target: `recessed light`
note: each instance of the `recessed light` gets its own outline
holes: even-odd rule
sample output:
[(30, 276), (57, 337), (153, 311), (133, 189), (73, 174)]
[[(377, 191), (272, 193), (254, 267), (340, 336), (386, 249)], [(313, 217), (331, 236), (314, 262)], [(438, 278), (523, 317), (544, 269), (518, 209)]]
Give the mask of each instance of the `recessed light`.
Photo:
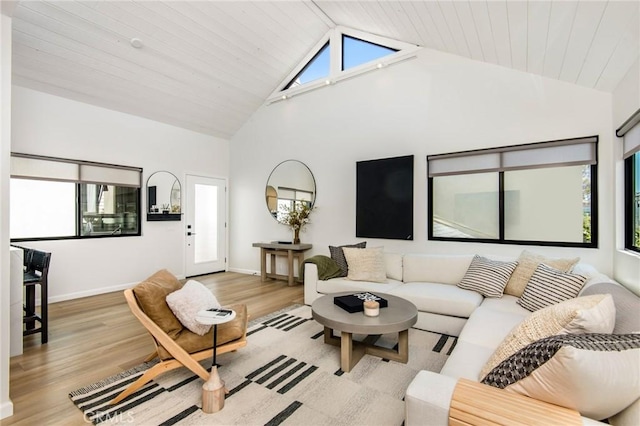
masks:
[(135, 48), (141, 48), (143, 45), (142, 41), (138, 38), (132, 38), (130, 41), (131, 46), (132, 46)]

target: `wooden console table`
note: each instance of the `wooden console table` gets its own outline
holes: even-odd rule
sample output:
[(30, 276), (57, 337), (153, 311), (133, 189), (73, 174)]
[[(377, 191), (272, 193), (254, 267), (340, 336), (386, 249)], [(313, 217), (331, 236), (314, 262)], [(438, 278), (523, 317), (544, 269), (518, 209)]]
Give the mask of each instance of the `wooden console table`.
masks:
[[(293, 259), (296, 258), (299, 272), (303, 261), (303, 252), (312, 248), (312, 244), (291, 244), (275, 242), (269, 243), (253, 243), (252, 247), (259, 247), (261, 251), (261, 280), (264, 281), (268, 278), (287, 280), (289, 286), (293, 286), (295, 283)], [(286, 256), (288, 260), (288, 275), (276, 274), (276, 256)], [(268, 273), (266, 267), (267, 263), (267, 255), (271, 255), (270, 264), (270, 269)], [(299, 282), (303, 280), (303, 277), (297, 277)]]

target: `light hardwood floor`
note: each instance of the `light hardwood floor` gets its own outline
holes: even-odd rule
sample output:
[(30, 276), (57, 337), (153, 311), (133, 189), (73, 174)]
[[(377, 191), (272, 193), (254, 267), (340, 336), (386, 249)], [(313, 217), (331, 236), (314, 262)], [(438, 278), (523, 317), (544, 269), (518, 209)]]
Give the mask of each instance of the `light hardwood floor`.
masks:
[[(49, 343), (41, 345), (39, 335), (25, 336), (24, 341), (24, 354), (10, 359), (10, 396), (14, 406), (14, 415), (1, 421), (1, 425), (85, 425), (84, 417), (68, 398), (69, 392), (140, 364), (153, 349), (152, 339), (129, 311), (122, 292), (119, 291), (50, 305)], [(290, 287), (283, 281), (268, 280), (262, 284), (259, 276), (225, 272), (195, 278), (212, 290), (221, 304), (243, 303), (247, 305), (250, 318), (254, 319), (296, 303), (303, 304), (303, 285)]]

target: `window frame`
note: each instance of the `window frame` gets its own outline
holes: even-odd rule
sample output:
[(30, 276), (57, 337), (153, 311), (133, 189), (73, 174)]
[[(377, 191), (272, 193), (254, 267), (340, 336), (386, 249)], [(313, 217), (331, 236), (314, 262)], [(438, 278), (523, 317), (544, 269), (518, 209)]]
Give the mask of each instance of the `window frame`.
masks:
[[(433, 181), (436, 176), (429, 176), (429, 155), (427, 159), (427, 180), (428, 198), (427, 203), (428, 215), (428, 240), (437, 241), (444, 241), (499, 244), (544, 246), (586, 248), (598, 248), (598, 203), (597, 180), (598, 145), (599, 139), (597, 135), (588, 137), (575, 139), (584, 139), (595, 138), (595, 164), (590, 164), (591, 214), (591, 241), (587, 243), (534, 240), (514, 240), (505, 238), (505, 207), (504, 184), (504, 171), (492, 171), (498, 174), (498, 239), (480, 238), (444, 237), (434, 236), (433, 216), (434, 210), (434, 185)], [(450, 154), (479, 153), (492, 153), (498, 151), (506, 151), (512, 149), (518, 150), (547, 144), (551, 145), (559, 143), (572, 141), (574, 139), (566, 139), (508, 146), (501, 148), (493, 148), (474, 150)], [(473, 172), (465, 173), (470, 175), (481, 173), (487, 173), (480, 170)], [(528, 167), (532, 169), (541, 169), (546, 167)]]
[[(59, 158), (11, 152), (11, 158), (18, 158), (40, 160), (61, 163), (73, 164), (93, 168), (118, 169), (126, 171), (132, 171), (139, 174), (139, 181), (138, 186), (126, 185), (110, 182), (79, 181), (41, 176), (35, 177), (22, 175), (14, 176), (11, 173), (11, 179), (19, 179), (37, 181), (56, 181), (73, 183), (75, 187), (75, 235), (63, 236), (10, 238), (11, 243), (39, 241), (69, 240), (105, 238), (138, 237), (142, 235), (142, 179), (143, 169), (138, 167), (134, 167), (105, 163)], [(81, 186), (90, 184), (101, 184), (110, 185), (116, 187), (132, 187), (137, 189), (136, 204), (136, 211), (138, 227), (136, 233), (107, 234), (101, 235), (82, 235), (82, 221), (83, 217), (82, 206), (82, 195)]]

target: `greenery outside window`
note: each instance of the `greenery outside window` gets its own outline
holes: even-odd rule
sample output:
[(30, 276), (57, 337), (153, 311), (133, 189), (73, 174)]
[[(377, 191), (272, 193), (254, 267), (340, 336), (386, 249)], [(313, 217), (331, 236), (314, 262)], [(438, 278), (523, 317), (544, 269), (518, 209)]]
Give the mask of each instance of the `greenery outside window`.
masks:
[(429, 171), (429, 239), (442, 240), (582, 247), (597, 247), (597, 136), (429, 156), (427, 160)]
[(12, 153), (11, 174), (11, 220), (10, 231), (11, 241), (22, 241), (50, 239), (89, 238), (141, 235), (140, 224), (140, 209), (141, 201), (140, 190), (142, 169), (115, 165)]

